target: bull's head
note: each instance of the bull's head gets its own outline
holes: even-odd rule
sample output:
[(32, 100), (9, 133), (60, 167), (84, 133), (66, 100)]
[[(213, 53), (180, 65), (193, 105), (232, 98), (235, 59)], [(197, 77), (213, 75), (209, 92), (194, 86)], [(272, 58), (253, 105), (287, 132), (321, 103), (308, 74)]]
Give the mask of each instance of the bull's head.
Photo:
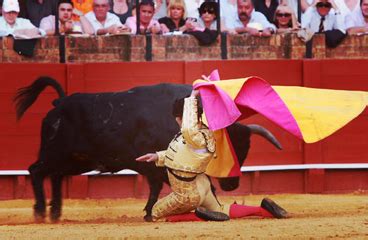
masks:
[[(233, 124), (227, 128), (228, 133), (230, 137), (232, 145), (237, 157), (240, 166), (242, 166), (247, 156), (248, 152), (250, 148), (250, 138), (252, 134), (258, 135), (264, 138), (268, 141), (278, 149), (280, 150), (283, 148), (279, 142), (270, 131), (263, 127), (259, 125), (253, 124), (246, 125), (237, 124)], [(238, 188), (240, 179), (239, 177), (228, 177), (226, 178), (220, 178), (218, 179), (221, 189), (225, 191), (232, 191)]]

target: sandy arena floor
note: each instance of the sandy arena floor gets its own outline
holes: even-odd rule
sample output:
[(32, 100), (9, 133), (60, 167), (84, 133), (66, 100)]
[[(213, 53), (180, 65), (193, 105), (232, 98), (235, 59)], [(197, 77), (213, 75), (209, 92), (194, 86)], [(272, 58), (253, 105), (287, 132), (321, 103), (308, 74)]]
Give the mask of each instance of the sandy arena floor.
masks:
[[(345, 195), (273, 195), (272, 198), (292, 214), (292, 218), (280, 220), (272, 219), (257, 219), (253, 218), (232, 220), (225, 222), (191, 222), (171, 223), (165, 222), (147, 223), (143, 221), (143, 209), (146, 199), (96, 200), (65, 200), (63, 215), (59, 224), (48, 223), (38, 224), (33, 224), (32, 210), (33, 200), (0, 201), (0, 239), (59, 239), (98, 239), (103, 240), (138, 239), (263, 239), (352, 239), (368, 239), (368, 193), (357, 193)], [(221, 202), (231, 203), (235, 200), (239, 203), (244, 199), (247, 204), (258, 205), (263, 196), (253, 195), (242, 197), (220, 197)]]

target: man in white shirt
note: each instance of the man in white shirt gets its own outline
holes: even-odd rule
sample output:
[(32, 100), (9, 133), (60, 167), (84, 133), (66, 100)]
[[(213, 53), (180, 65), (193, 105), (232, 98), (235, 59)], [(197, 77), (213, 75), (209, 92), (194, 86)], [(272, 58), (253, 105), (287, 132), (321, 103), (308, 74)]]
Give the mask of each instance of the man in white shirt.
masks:
[(119, 17), (118, 17), (114, 14), (109, 12), (110, 8), (109, 1), (107, 0), (94, 0), (93, 3), (93, 11), (89, 12), (85, 16), (92, 25), (94, 29), (96, 35), (115, 34), (117, 34), (125, 32), (128, 30), (120, 21)]
[(360, 4), (361, 9), (359, 10), (358, 14), (353, 15), (349, 20), (351, 21), (349, 24), (350, 28), (347, 29), (347, 31), (349, 35), (360, 34), (368, 33), (368, 0), (361, 0), (361, 6)]
[(253, 4), (251, 0), (237, 0), (237, 10), (238, 16), (232, 18), (228, 17), (225, 20), (225, 27), (224, 31), (227, 31), (231, 33), (236, 33), (240, 34), (243, 33), (247, 33), (254, 36), (270, 36), (276, 31), (276, 27), (267, 20), (265, 16), (261, 13), (254, 10)]
[[(58, 3), (59, 25), (59, 31), (61, 34), (74, 33), (79, 33), (94, 34), (94, 30), (92, 26), (82, 13), (77, 10), (73, 8), (73, 2), (70, 0), (60, 0)], [(41, 19), (40, 28), (44, 30), (47, 35), (55, 35), (55, 16), (50, 15)], [(80, 21), (72, 21), (72, 14), (80, 16)]]
[(344, 19), (339, 12), (338, 9), (332, 10), (333, 4), (328, 0), (320, 0), (313, 6), (309, 7), (303, 16), (302, 21), (302, 28), (307, 28), (311, 29), (314, 33), (322, 33), (329, 30), (340, 30), (342, 33), (346, 33)]
[(20, 9), (18, 0), (4, 0), (2, 8), (2, 17), (0, 17), (0, 36), (12, 35), (19, 38), (34, 38), (45, 35), (45, 32), (37, 28), (27, 19), (22, 18), (18, 18), (19, 13)]

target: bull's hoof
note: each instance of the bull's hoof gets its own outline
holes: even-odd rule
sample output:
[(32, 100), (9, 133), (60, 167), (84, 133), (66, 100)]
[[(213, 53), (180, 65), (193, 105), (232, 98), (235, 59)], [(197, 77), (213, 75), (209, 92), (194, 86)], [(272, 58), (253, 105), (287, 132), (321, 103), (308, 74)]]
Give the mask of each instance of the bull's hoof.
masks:
[(61, 214), (60, 210), (59, 212), (52, 212), (51, 210), (50, 217), (50, 221), (53, 223), (58, 223), (60, 219)]
[(152, 222), (153, 221), (153, 217), (150, 215), (145, 215), (144, 218), (145, 221), (148, 222)]
[(43, 205), (39, 205), (35, 204), (33, 208), (34, 210), (34, 219), (36, 223), (43, 223), (45, 222), (46, 214), (46, 207)]
[(34, 212), (34, 219), (35, 223), (44, 223), (45, 221), (45, 213), (42, 213)]

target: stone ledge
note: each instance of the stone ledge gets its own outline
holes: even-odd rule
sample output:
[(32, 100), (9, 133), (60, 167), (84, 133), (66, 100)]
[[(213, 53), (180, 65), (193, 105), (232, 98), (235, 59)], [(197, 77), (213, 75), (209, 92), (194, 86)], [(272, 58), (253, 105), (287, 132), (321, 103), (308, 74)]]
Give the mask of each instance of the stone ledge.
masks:
[[(221, 60), (221, 38), (219, 36), (216, 42), (209, 46), (200, 46), (195, 38), (190, 35), (168, 36), (156, 35), (152, 36), (152, 48), (146, 47), (147, 41), (146, 36), (138, 35), (122, 35), (120, 36), (103, 36), (83, 37), (67, 36), (65, 39), (65, 61), (69, 63), (100, 62), (142, 62), (146, 61), (145, 57), (147, 53), (147, 49), (151, 49), (150, 53), (152, 57), (152, 61), (180, 61), (184, 59), (189, 61), (202, 60)], [(226, 50), (228, 59), (234, 60), (249, 59), (259, 60), (264, 59), (301, 59), (305, 58), (306, 49), (304, 42), (297, 38), (296, 34), (278, 34), (271, 37), (254, 37), (246, 35), (227, 35)], [(313, 45), (312, 54), (314, 59), (364, 59), (368, 58), (368, 35), (354, 36), (349, 36), (336, 48), (332, 49), (326, 48), (325, 43), (324, 35), (315, 35), (313, 41)], [(0, 62), (27, 62), (54, 63), (60, 61), (59, 52), (59, 41), (58, 37), (50, 37), (39, 39), (35, 48), (34, 57), (30, 58), (18, 55), (13, 49), (13, 39), (9, 37), (0, 39)]]

